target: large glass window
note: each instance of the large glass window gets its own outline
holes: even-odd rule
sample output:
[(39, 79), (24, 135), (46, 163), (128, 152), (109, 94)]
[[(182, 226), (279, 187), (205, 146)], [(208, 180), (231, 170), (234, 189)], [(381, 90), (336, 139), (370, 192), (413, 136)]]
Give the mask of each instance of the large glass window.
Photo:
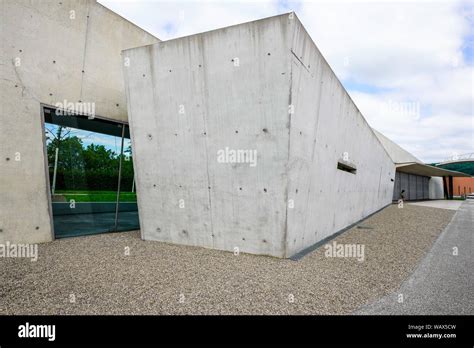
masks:
[[(137, 204), (137, 198), (135, 190), (134, 168), (133, 167), (131, 142), (129, 138), (124, 138), (124, 143), (121, 168), (121, 172), (120, 197), (118, 207), (119, 213), (117, 223), (117, 231), (123, 231), (139, 229), (138, 211)], [(128, 134), (128, 125), (124, 134)]]
[(123, 124), (85, 116), (69, 115), (58, 115), (54, 109), (44, 108), (46, 142), (55, 234), (56, 238), (138, 229), (139, 225), (133, 168), (131, 156), (132, 152), (128, 126)]

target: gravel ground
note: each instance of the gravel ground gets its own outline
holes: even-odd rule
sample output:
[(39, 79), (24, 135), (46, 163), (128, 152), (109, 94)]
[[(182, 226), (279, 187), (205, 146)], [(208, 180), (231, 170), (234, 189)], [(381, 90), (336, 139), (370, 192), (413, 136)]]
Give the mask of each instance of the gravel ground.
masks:
[[(354, 258), (331, 258), (324, 255), (325, 249), (321, 247), (298, 261), (243, 254), (236, 256), (228, 252), (140, 240), (138, 231), (64, 239), (40, 245), (38, 262), (32, 262), (28, 259), (0, 258), (0, 314), (346, 314), (395, 290), (413, 271), (418, 263), (453, 216), (454, 211), (409, 205), (400, 210), (396, 205), (391, 205), (360, 224), (373, 229), (354, 228), (335, 238), (336, 243), (365, 244), (365, 259), (362, 263)], [(130, 247), (130, 255), (125, 255), (125, 247)]]
[[(453, 219), (435, 242), (432, 248), (420, 263), (413, 274), (407, 279), (397, 291), (378, 300), (359, 310), (356, 314), (425, 315), (474, 315), (474, 273), (473, 236), (474, 214), (474, 201), (466, 200), (457, 212)], [(402, 303), (397, 302), (399, 294), (403, 294), (404, 298)], [(455, 255), (453, 247), (457, 247), (457, 255)]]

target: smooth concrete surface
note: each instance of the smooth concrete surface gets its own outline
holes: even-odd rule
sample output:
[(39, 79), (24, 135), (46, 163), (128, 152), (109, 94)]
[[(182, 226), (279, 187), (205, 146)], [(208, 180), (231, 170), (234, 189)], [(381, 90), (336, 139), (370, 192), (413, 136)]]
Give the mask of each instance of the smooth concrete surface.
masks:
[(463, 201), (459, 200), (428, 200), (430, 201), (411, 202), (406, 204), (411, 204), (421, 206), (431, 207), (436, 208), (454, 210), (458, 210), (461, 205), (462, 205)]
[(381, 133), (374, 129), (376, 135), (387, 151), (392, 159), (394, 163), (398, 164), (399, 163), (409, 163), (407, 162), (423, 163), (423, 162), (407, 151), (387, 137)]
[[(474, 219), (474, 201), (465, 201), (456, 213), (450, 223), (435, 242), (432, 248), (409, 279), (403, 283), (397, 291), (381, 299), (358, 310), (355, 314), (408, 315), (472, 315), (474, 311), (474, 299), (473, 295), (474, 283), (473, 231)], [(399, 302), (399, 294), (403, 294), (403, 302)]]
[(444, 199), (443, 177), (432, 177), (429, 181), (429, 198), (432, 199), (436, 200), (440, 200)]
[[(124, 51), (124, 58), (133, 63), (124, 68), (134, 157), (142, 238), (219, 249), (288, 257), (391, 203), (395, 167), (393, 162), (295, 15), (291, 13)], [(247, 163), (220, 163), (218, 154), (225, 149), (257, 151), (256, 166)], [(357, 169), (356, 175), (336, 168), (342, 160)]]
[[(295, 113), (287, 115), (290, 128), (288, 141), (289, 151), (286, 194), (288, 200), (294, 200), (294, 209), (287, 209), (286, 240), (286, 256), (288, 257), (364, 218), (391, 203), (395, 174), (394, 164), (376, 136), (296, 16), (290, 20), (289, 55), (291, 62), (291, 74), (289, 98), (294, 107)], [(344, 162), (344, 158), (358, 169), (355, 174), (337, 169), (338, 162)]]
[(2, 0), (0, 4), (0, 46), (0, 103), (1, 107), (0, 160), (0, 243), (7, 241), (14, 243), (33, 243), (50, 241), (53, 237), (51, 225), (44, 146), (41, 104), (54, 105), (65, 101), (73, 103), (95, 103), (95, 115), (119, 121), (127, 121), (127, 114), (122, 69), (121, 50), (153, 43), (159, 40), (101, 5), (92, 0), (78, 1), (67, 0), (50, 1)]

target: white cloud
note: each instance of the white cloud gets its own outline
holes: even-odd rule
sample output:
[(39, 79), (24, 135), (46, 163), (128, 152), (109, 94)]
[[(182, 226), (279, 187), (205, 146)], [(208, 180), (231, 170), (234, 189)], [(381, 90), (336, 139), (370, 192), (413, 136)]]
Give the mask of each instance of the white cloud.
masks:
[[(345, 2), (337, 1), (333, 3), (304, 3), (300, 18), (339, 77), (355, 87), (348, 91), (369, 123), (421, 159), (430, 162), (445, 158), (454, 153), (474, 152), (473, 95), (473, 63), (465, 61), (462, 51), (465, 39), (474, 34), (460, 1), (372, 2)], [(420, 112), (410, 112), (413, 105), (418, 106)], [(369, 92), (364, 92), (367, 86), (371, 87)]]
[(222, 0), (218, 1), (200, 0), (170, 0), (166, 1), (134, 0), (123, 1), (101, 0), (99, 2), (163, 40), (189, 35), (258, 19), (277, 14), (279, 7), (277, 2), (269, 0), (247, 1), (240, 1)]
[[(463, 36), (469, 33), (467, 24), (460, 16), (459, 1), (442, 1), (384, 2), (342, 1), (326, 2), (303, 2), (300, 18), (322, 52), (330, 62), (340, 78), (349, 78), (375, 85), (397, 87), (404, 84), (404, 77), (426, 73), (438, 68), (451, 65), (455, 61), (462, 65), (462, 55), (460, 51)], [(349, 66), (344, 65), (344, 58), (349, 58)]]
[[(473, 90), (474, 84), (473, 62), (466, 61), (462, 51), (473, 38), (473, 4), (467, 1), (446, 0), (408, 1), (368, 1), (346, 0), (291, 2), (287, 3), (267, 0), (254, 1), (124, 1), (102, 0), (102, 3), (163, 40), (227, 26), (286, 12), (292, 7), (337, 75), (349, 89), (350, 94), (369, 123), (421, 159), (430, 162), (445, 158), (454, 153), (474, 152), (473, 135)], [(396, 107), (418, 105), (419, 113), (401, 112)]]
[[(395, 93), (374, 95), (352, 91), (351, 95), (371, 126), (380, 131), (417, 157), (427, 162), (434, 162), (448, 157), (454, 154), (461, 154), (471, 152), (474, 147), (473, 131), (474, 127), (474, 120), (471, 115), (459, 114), (448, 111), (437, 111), (429, 115), (422, 116), (420, 104), (420, 114), (416, 113), (417, 108), (412, 106), (418, 102), (408, 102)], [(408, 104), (408, 107), (402, 107)]]

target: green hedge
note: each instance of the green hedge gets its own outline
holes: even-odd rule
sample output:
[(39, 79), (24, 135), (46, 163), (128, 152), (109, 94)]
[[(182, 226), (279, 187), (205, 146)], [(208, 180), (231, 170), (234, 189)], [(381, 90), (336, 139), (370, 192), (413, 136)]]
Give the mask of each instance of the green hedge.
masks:
[[(56, 179), (56, 190), (102, 190), (106, 191), (110, 190), (113, 191), (117, 190), (118, 176), (118, 170), (113, 171), (106, 168), (105, 169), (95, 170), (71, 170), (65, 171), (61, 169), (58, 169)], [(121, 180), (121, 189), (123, 190), (130, 191), (132, 186), (133, 176), (133, 171), (129, 170), (123, 170)], [(53, 169), (50, 168), (50, 182), (52, 185), (53, 179)]]

